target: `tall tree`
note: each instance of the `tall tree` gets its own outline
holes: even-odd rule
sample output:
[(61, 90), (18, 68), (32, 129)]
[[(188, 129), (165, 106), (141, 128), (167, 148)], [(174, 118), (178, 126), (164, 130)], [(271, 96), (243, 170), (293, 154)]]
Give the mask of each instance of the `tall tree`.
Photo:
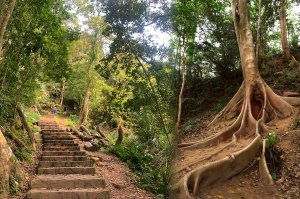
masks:
[(290, 66), (298, 66), (298, 64), (295, 58), (291, 53), (287, 37), (288, 37), (287, 29), (286, 14), (286, 0), (281, 0), (280, 9), (280, 21), (281, 37), (281, 41), (282, 47), (286, 61), (290, 62)]
[[(255, 61), (255, 51), (252, 33), (250, 27), (248, 6), (249, 0), (232, 0), (232, 11), (235, 29), (243, 72), (244, 81), (237, 93), (227, 105), (215, 118), (210, 125), (215, 124), (216, 121), (233, 119), (235, 120), (229, 127), (214, 135), (204, 140), (190, 143), (184, 143), (184, 146), (190, 146), (200, 144), (204, 145), (220, 139), (235, 139), (239, 136), (246, 136), (257, 135), (272, 128), (273, 127), (267, 125), (271, 121), (276, 122), (276, 120), (286, 118), (297, 114), (293, 106), (300, 105), (300, 98), (286, 97), (282, 97), (275, 94), (272, 90), (264, 81), (260, 75), (258, 68)], [(203, 180), (209, 180), (206, 174), (206, 179), (200, 179), (205, 171), (211, 172), (212, 171), (207, 169), (210, 166), (212, 170), (217, 168), (206, 164), (206, 170), (200, 170), (204, 167), (196, 168), (181, 180), (178, 189), (182, 195), (178, 198), (191, 198), (190, 191), (188, 190), (192, 190), (194, 196), (199, 193), (200, 183), (210, 183)], [(239, 170), (235, 167), (240, 167), (240, 165), (230, 166), (229, 170), (233, 176)], [(224, 164), (221, 161), (214, 165)], [(255, 158), (255, 154), (253, 154), (253, 159)], [(232, 176), (226, 175), (228, 177)]]
[(16, 0), (9, 0), (7, 4), (7, 1), (5, 0), (1, 0), (0, 3), (0, 59), (2, 55), (2, 50), (3, 40), (4, 34), (9, 20), (14, 9)]
[(89, 109), (89, 105), (90, 91), (93, 78), (92, 75), (96, 65), (98, 64), (99, 60), (99, 49), (102, 49), (102, 33), (105, 28), (104, 22), (102, 18), (103, 17), (95, 16), (90, 18), (88, 23), (89, 25), (89, 29), (92, 33), (89, 36), (89, 41), (90, 51), (88, 56), (87, 67), (87, 75), (85, 93), (83, 100), (82, 105), (80, 116), (80, 124), (83, 124), (87, 122), (88, 115)]
[(288, 42), (287, 35), (287, 31), (286, 14), (286, 0), (281, 0), (280, 11), (280, 23), (281, 37), (281, 41), (282, 47), (285, 57), (286, 61), (290, 61), (291, 59), (291, 55), (290, 48)]

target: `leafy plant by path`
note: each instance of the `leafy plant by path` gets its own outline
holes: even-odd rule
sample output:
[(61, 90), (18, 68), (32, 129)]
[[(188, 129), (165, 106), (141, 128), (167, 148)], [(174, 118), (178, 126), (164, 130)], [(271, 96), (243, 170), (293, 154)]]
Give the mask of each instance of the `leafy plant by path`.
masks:
[(282, 158), (281, 157), (282, 153), (278, 147), (277, 144), (279, 142), (279, 138), (277, 134), (275, 132), (271, 131), (270, 133), (269, 131), (266, 141), (266, 159), (269, 170), (271, 175), (274, 180), (280, 178), (281, 176), (281, 172), (283, 164)]

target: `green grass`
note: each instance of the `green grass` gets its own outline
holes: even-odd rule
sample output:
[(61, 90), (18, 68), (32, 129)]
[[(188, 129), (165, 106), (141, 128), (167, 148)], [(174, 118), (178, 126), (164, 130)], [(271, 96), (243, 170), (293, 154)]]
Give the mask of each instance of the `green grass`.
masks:
[(79, 116), (75, 115), (70, 115), (70, 116), (67, 120), (66, 118), (66, 122), (67, 126), (71, 126), (70, 127), (77, 125), (75, 124), (79, 124), (80, 119)]
[(31, 111), (25, 111), (24, 114), (26, 118), (26, 120), (28, 123), (33, 132), (37, 132), (38, 131), (38, 127), (37, 129), (33, 124), (34, 123), (40, 121), (41, 118), (39, 117), (41, 116), (36, 113)]

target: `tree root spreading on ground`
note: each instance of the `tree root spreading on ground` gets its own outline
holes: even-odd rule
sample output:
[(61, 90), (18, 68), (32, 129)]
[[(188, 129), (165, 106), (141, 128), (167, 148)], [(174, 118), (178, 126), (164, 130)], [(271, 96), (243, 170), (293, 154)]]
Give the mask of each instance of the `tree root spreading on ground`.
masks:
[(278, 121), (287, 118), (293, 118), (297, 115), (298, 110), (295, 106), (300, 105), (300, 98), (290, 97), (282, 97), (274, 93), (272, 89), (260, 78), (246, 88), (245, 83), (243, 83), (238, 91), (228, 104), (214, 119), (209, 126), (213, 126), (217, 123), (226, 120), (236, 119), (228, 128), (203, 140), (195, 142), (178, 144), (182, 151), (204, 149), (208, 147), (216, 146), (231, 139), (230, 144), (236, 143), (242, 138), (253, 137), (253, 141), (241, 150), (231, 153), (222, 159), (197, 167), (181, 178), (178, 183), (174, 186), (177, 194), (176, 198), (192, 198), (200, 193), (201, 189), (219, 181), (226, 180), (240, 172), (252, 162), (256, 159), (258, 154), (261, 154), (260, 169), (261, 177), (269, 184), (273, 182), (268, 171), (265, 161), (264, 152), (262, 148), (263, 143), (262, 134), (272, 129)]

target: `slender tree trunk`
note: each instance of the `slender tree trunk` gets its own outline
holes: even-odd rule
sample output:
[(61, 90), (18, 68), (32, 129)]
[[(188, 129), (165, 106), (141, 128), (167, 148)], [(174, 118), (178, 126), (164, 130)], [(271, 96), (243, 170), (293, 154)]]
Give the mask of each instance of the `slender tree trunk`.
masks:
[(35, 140), (34, 135), (26, 120), (26, 118), (20, 106), (18, 105), (17, 104), (16, 109), (18, 113), (23, 126), (27, 133), (31, 141), (31, 142), (35, 149)]
[(183, 96), (185, 83), (186, 71), (185, 72), (186, 66), (186, 53), (187, 47), (185, 42), (185, 38), (183, 36), (182, 43), (183, 41), (182, 46), (183, 46), (181, 54), (182, 54), (181, 58), (182, 60), (180, 66), (181, 64), (181, 69), (182, 69), (181, 73), (182, 77), (182, 81), (180, 90), (178, 98), (178, 106), (177, 121), (175, 127), (175, 134), (179, 139), (179, 128), (181, 120), (182, 106)]
[(291, 60), (291, 56), (290, 49), (288, 43), (287, 36), (287, 32), (286, 15), (286, 0), (281, 0), (280, 16), (280, 20), (281, 36), (281, 41), (282, 47), (286, 61), (290, 61)]
[[(3, 10), (4, 12), (5, 13), (0, 13), (0, 57), (2, 57), (2, 49), (4, 33), (5, 33), (7, 25), (12, 13), (15, 6), (15, 4), (16, 0), (10, 0), (8, 6), (7, 4), (7, 9), (0, 8), (2, 12)], [(5, 5), (5, 0), (1, 0), (1, 6)]]
[(118, 127), (118, 137), (115, 144), (116, 145), (118, 146), (119, 145), (122, 143), (124, 135), (123, 128), (121, 124), (119, 124)]
[(90, 90), (91, 80), (92, 68), (90, 65), (88, 69), (87, 84), (85, 92), (85, 95), (83, 101), (81, 112), (80, 119), (80, 125), (83, 124), (85, 124), (87, 121), (88, 114), (89, 110), (89, 106)]
[(261, 63), (260, 61), (261, 59), (261, 31), (262, 19), (261, 21), (262, 13), (262, 0), (259, 0), (259, 11), (258, 15), (257, 30), (256, 47), (256, 65), (259, 67)]
[(62, 80), (62, 85), (60, 99), (59, 103), (61, 107), (63, 104), (64, 97), (65, 87), (65, 79)]

